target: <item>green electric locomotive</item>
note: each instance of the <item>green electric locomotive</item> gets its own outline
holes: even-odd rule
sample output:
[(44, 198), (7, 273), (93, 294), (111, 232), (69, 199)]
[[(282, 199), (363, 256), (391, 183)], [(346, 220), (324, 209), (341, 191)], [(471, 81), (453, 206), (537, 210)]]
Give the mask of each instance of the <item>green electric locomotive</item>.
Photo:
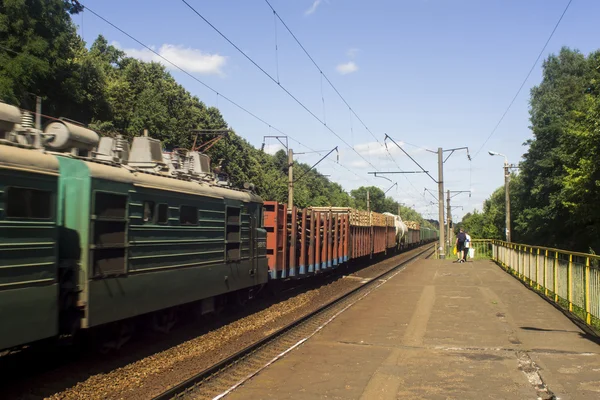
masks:
[(95, 132), (65, 120), (52, 121), (41, 131), (33, 128), (30, 117), (14, 107), (0, 103), (0, 321), (0, 351), (44, 339), (73, 334), (78, 330), (106, 326), (119, 327), (116, 331), (127, 334), (132, 316), (151, 315), (156, 328), (165, 330), (172, 321), (171, 313), (160, 313), (182, 304), (195, 303), (202, 314), (214, 310), (222, 296), (231, 293), (244, 297), (267, 282), (266, 233), (262, 226), (262, 199), (250, 190), (235, 190), (211, 172), (209, 157), (197, 152), (163, 153), (161, 142), (146, 136), (134, 138), (131, 146), (121, 138), (99, 137)]

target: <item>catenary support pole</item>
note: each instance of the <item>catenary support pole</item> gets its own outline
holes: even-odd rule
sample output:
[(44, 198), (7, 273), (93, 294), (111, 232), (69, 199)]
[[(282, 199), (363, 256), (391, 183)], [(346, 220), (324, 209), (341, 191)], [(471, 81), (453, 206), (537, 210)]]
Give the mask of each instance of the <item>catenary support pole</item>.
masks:
[(288, 149), (288, 209), (292, 210), (293, 204), (293, 151), (292, 149)]
[(440, 234), (439, 249), (439, 259), (445, 259), (445, 236), (444, 213), (444, 198), (443, 194), (444, 190), (443, 177), (443, 149), (440, 147), (437, 152), (438, 154), (438, 192), (439, 214), (439, 230)]
[(504, 170), (505, 168), (505, 194), (506, 222), (505, 220), (506, 228), (506, 241), (511, 243), (511, 227), (510, 204), (510, 171), (508, 162), (505, 158)]
[(447, 248), (449, 249), (452, 245), (451, 228), (452, 217), (451, 215), (450, 194), (450, 190), (447, 190), (447, 240), (448, 244)]

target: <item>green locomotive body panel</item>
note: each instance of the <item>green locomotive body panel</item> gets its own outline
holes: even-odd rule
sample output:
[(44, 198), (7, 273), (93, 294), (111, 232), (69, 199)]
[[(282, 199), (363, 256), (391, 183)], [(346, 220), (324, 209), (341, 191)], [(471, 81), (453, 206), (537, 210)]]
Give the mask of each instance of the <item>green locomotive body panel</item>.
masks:
[(65, 187), (73, 193), (65, 195), (65, 224), (67, 229), (76, 231), (81, 250), (79, 304), (85, 309), (81, 327), (86, 328), (108, 323), (266, 283), (268, 278), (265, 247), (266, 233), (260, 227), (262, 203), (258, 197), (246, 193), (132, 171), (103, 164), (71, 159), (61, 160), (61, 175), (64, 164)]
[(11, 146), (1, 146), (0, 151), (0, 322), (0, 349), (10, 348), (58, 335), (58, 321), (57, 244), (58, 228), (56, 222), (60, 217), (55, 210), (57, 199), (58, 165), (54, 157)]

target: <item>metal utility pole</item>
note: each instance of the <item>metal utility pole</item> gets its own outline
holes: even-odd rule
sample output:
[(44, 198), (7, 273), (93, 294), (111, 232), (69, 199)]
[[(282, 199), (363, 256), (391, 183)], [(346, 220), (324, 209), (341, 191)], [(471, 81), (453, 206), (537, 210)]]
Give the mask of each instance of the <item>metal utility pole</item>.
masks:
[(504, 164), (505, 186), (505, 219), (506, 241), (511, 243), (511, 226), (510, 203), (510, 170), (511, 168), (515, 169), (519, 167), (509, 164), (507, 157), (503, 154), (492, 151), (487, 152), (492, 156), (504, 156)]
[(439, 251), (439, 259), (445, 259), (445, 249), (444, 214), (444, 207), (443, 194), (444, 190), (443, 177), (443, 150), (440, 146), (437, 151), (438, 157), (438, 195), (439, 217), (440, 234)]
[(367, 190), (367, 211), (370, 212), (370, 192), (371, 191)]
[(450, 198), (450, 190), (448, 190), (447, 193), (447, 217), (448, 221), (447, 226), (447, 235), (448, 246), (449, 248), (452, 244), (451, 235), (451, 226), (450, 228), (452, 221), (451, 211)]
[[(452, 208), (462, 208), (461, 206), (453, 207), (451, 206), (450, 202), (451, 198), (452, 198), (461, 193), (469, 193), (469, 197), (471, 195), (471, 191), (455, 191), (447, 190), (447, 217), (448, 221), (447, 228), (447, 237), (448, 245), (451, 246), (453, 241), (452, 240), (453, 233), (451, 228), (452, 220), (451, 212)], [(453, 197), (449, 194), (454, 193)]]
[(506, 241), (510, 243), (511, 241), (511, 227), (510, 204), (510, 176), (509, 165), (507, 159), (505, 158), (504, 168), (505, 170), (505, 205), (506, 211), (505, 215), (506, 219), (505, 223), (506, 225)]
[(293, 205), (293, 154), (293, 150), (292, 149), (288, 149), (288, 209), (292, 209)]
[[(420, 164), (388, 135), (385, 135), (384, 144), (388, 138), (409, 158), (420, 168), (422, 172), (426, 173), (432, 180), (438, 184), (438, 190), (439, 222), (440, 239), (439, 242), (439, 259), (445, 259), (445, 232), (444, 209), (444, 201), (443, 194), (444, 190), (443, 179), (443, 165), (455, 151), (462, 150), (466, 150), (469, 161), (471, 160), (469, 153), (468, 147), (464, 147), (447, 149), (438, 148), (437, 152), (428, 149), (427, 151), (438, 154), (438, 179), (433, 178)], [(443, 159), (443, 152), (450, 152), (447, 157)]]

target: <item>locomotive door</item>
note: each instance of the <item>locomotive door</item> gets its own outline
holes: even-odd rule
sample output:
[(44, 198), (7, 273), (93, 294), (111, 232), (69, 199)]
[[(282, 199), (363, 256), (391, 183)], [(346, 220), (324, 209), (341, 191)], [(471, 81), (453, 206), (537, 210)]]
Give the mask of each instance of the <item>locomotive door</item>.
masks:
[(257, 219), (253, 212), (250, 217), (250, 274), (254, 281), (254, 283), (257, 283), (258, 277), (258, 252), (257, 231), (256, 233), (257, 225)]

